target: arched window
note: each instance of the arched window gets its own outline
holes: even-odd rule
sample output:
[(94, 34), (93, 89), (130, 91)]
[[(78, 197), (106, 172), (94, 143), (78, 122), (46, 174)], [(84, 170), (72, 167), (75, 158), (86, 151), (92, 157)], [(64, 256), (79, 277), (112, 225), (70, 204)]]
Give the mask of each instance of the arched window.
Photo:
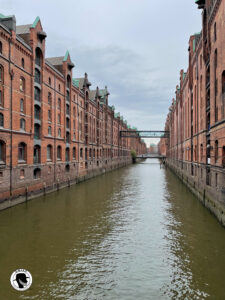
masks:
[(0, 42), (0, 54), (2, 54), (2, 42)]
[(40, 71), (36, 68), (35, 69), (35, 82), (39, 84), (41, 83), (41, 75)]
[(21, 65), (23, 69), (25, 65), (24, 61), (24, 58), (21, 59)]
[(18, 146), (18, 161), (21, 162), (25, 162), (26, 160), (26, 144), (22, 142), (22, 144), (21, 142)]
[(60, 160), (62, 159), (62, 150), (61, 146), (57, 146), (57, 159)]
[(73, 147), (73, 159), (76, 159), (76, 149), (77, 148)]
[(34, 158), (33, 156), (34, 160), (34, 164), (36, 164), (40, 163), (41, 157), (41, 149), (39, 145), (35, 145), (34, 148)]
[(0, 141), (0, 163), (5, 163), (5, 156), (6, 158), (5, 154), (6, 148), (5, 141), (4, 143), (1, 139)]
[(21, 118), (23, 119), (20, 119), (20, 130), (21, 130), (25, 131), (26, 127), (25, 129), (25, 119)]
[(24, 112), (24, 100), (22, 99), (20, 99), (20, 112)]
[(71, 80), (70, 76), (68, 74), (67, 79), (67, 88), (70, 88)]
[(217, 39), (217, 32), (216, 21), (214, 24), (214, 41), (218, 40)]
[(61, 100), (62, 99), (58, 98), (58, 109), (61, 110)]
[(34, 115), (35, 119), (40, 120), (40, 119), (41, 115), (40, 117), (41, 113), (41, 107), (40, 109), (39, 105), (35, 105), (34, 108)]
[(222, 74), (222, 93), (224, 97), (225, 95), (225, 69)]
[(51, 105), (52, 99), (52, 97), (50, 92), (48, 92), (48, 104)]
[(40, 49), (41, 48), (36, 48), (35, 53), (35, 64), (39, 66), (41, 66), (42, 53)]
[(61, 129), (59, 127), (58, 132), (58, 137), (61, 137)]
[(4, 116), (1, 112), (0, 115), (0, 127), (4, 127)]
[(34, 177), (34, 179), (38, 179), (41, 178), (41, 169), (39, 168), (35, 168), (33, 173)]
[(66, 143), (70, 143), (70, 133), (68, 132), (66, 132)]
[(39, 124), (35, 124), (34, 127), (34, 138), (36, 139), (40, 139), (40, 125)]
[(52, 136), (50, 135), (52, 135), (52, 130), (50, 125), (48, 128), (48, 135)]
[(218, 140), (216, 140), (215, 143), (215, 164), (218, 160)]
[(66, 118), (66, 128), (69, 129), (70, 125), (70, 119), (68, 118)]
[(59, 112), (58, 117), (58, 124), (61, 124), (61, 114)]
[(224, 169), (225, 167), (225, 146), (223, 146), (222, 151), (222, 165)]
[(66, 161), (69, 161), (70, 159), (70, 150), (71, 149), (67, 148), (66, 149), (65, 157)]
[(83, 148), (80, 148), (80, 158), (83, 158)]
[(47, 147), (47, 160), (50, 161), (52, 160), (52, 147), (53, 146), (49, 145)]
[(35, 95), (35, 100), (39, 101), (40, 102), (41, 101), (40, 94), (40, 89), (37, 87), (36, 86), (34, 91)]
[(66, 105), (66, 114), (69, 115), (70, 115), (70, 107), (67, 103)]
[(4, 77), (4, 71), (3, 66), (0, 65), (0, 82), (3, 83)]
[(20, 77), (20, 91), (24, 92), (25, 90), (25, 79), (22, 77)]

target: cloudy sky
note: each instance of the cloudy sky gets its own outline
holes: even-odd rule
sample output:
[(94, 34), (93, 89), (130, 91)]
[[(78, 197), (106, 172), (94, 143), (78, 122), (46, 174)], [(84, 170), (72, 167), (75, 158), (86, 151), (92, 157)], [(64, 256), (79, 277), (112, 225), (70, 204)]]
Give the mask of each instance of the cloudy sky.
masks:
[(68, 48), (75, 66), (74, 77), (81, 77), (87, 71), (93, 90), (96, 86), (103, 87), (107, 84), (110, 94), (110, 105), (116, 106), (116, 111), (120, 111), (129, 124), (143, 130), (163, 130), (165, 120), (171, 100), (174, 95), (175, 88), (179, 81), (179, 72), (182, 68), (186, 69), (188, 61), (188, 41), (190, 35), (201, 30), (201, 12), (197, 8), (194, 0), (107, 0), (34, 0), (0, 0), (1, 13), (6, 15), (15, 14), (18, 25), (33, 23), (36, 16), (40, 16), (43, 28), (47, 34), (47, 43), (46, 56), (63, 56)]

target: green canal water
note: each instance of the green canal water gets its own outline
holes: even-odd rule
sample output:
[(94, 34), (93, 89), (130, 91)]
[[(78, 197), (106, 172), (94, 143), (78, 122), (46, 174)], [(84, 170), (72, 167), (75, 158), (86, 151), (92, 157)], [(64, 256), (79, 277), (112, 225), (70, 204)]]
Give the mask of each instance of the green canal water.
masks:
[[(149, 159), (144, 162), (114, 171), (87, 181), (1, 212), (0, 213), (0, 300), (35, 299), (41, 300), (54, 299), (93, 299), (102, 300), (186, 299), (212, 299), (221, 300), (225, 299), (225, 230), (209, 212), (168, 169), (160, 168), (159, 160)], [(24, 292), (19, 292), (13, 289), (10, 283), (10, 276), (13, 271), (20, 268), (28, 269), (33, 277), (33, 283), (30, 289)]]

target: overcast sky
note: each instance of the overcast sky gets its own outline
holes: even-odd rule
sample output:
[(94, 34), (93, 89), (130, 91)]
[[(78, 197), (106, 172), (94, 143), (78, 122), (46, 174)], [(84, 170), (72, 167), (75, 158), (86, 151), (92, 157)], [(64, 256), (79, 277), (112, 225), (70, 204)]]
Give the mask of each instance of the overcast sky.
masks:
[(190, 35), (201, 30), (201, 13), (194, 0), (97, 0), (37, 0), (0, 0), (1, 13), (6, 15), (15, 14), (18, 25), (34, 23), (36, 16), (40, 16), (42, 25), (47, 34), (46, 47), (46, 56), (63, 56), (68, 48), (71, 58), (75, 65), (72, 77), (82, 77), (86, 71), (92, 84), (91, 88), (95, 89), (97, 85), (101, 88), (107, 85), (110, 93), (109, 103), (115, 107), (131, 125), (144, 130), (163, 130), (165, 120), (171, 100), (174, 96), (175, 88), (179, 81), (179, 73), (182, 68), (186, 69), (188, 61), (188, 42)]

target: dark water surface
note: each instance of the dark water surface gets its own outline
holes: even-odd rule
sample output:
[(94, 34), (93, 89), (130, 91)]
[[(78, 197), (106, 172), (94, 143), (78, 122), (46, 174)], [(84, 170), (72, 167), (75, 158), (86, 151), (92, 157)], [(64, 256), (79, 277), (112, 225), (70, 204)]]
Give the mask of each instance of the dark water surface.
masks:
[[(80, 300), (89, 299), (129, 300), (160, 299), (212, 299), (221, 300), (225, 299), (225, 230), (217, 221), (170, 171), (160, 167), (158, 160), (150, 159), (142, 163), (123, 168), (60, 191), (4, 211), (0, 212), (0, 300), (33, 299), (76, 299)], [(28, 269), (33, 276), (33, 283), (30, 289), (23, 293), (13, 290), (9, 281), (11, 273), (18, 268)]]

